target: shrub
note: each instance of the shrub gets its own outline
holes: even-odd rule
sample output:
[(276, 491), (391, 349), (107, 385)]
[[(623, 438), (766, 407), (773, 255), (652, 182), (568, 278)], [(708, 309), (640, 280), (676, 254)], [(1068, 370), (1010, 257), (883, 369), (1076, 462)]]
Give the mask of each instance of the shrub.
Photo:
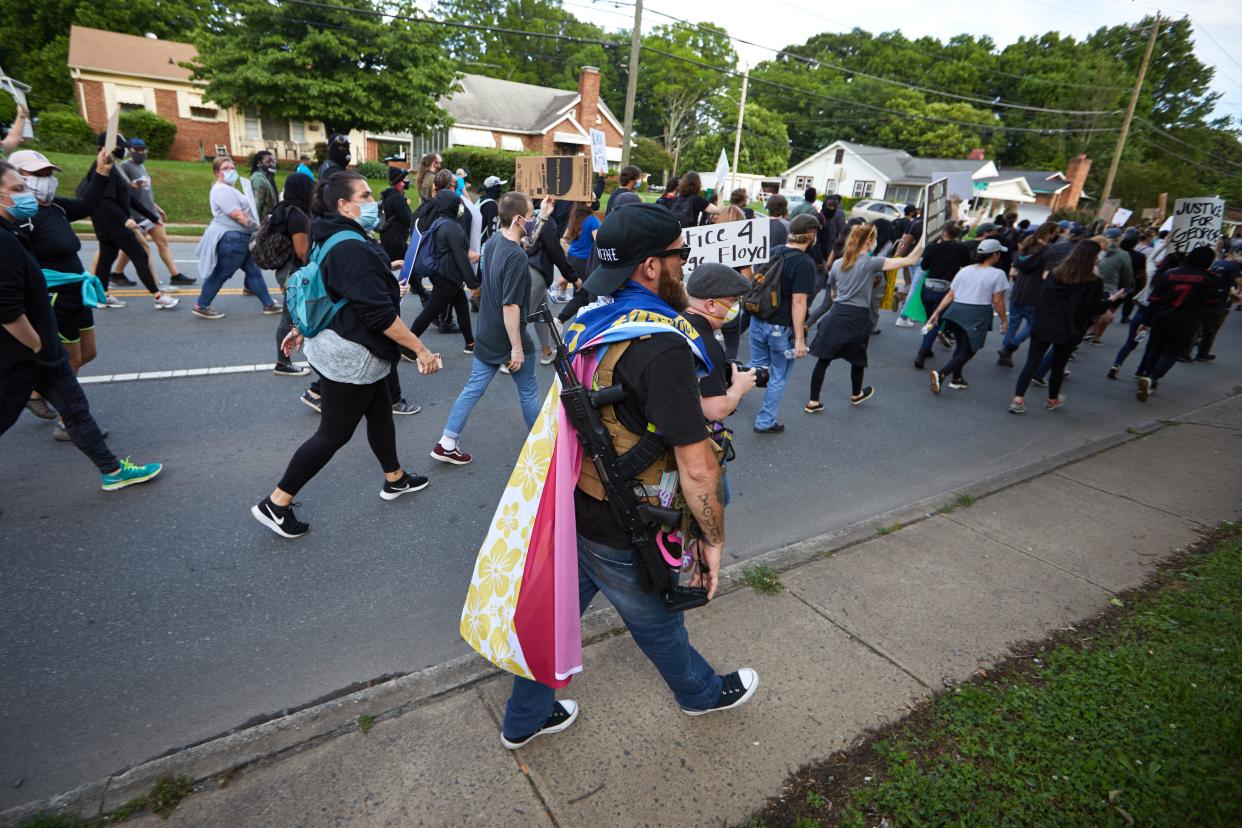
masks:
[(1076, 210), (1062, 209), (1052, 213), (1049, 217), (1048, 221), (1058, 221), (1065, 220), (1073, 222), (1078, 222), (1085, 226), (1090, 226), (1095, 219), (1095, 216), (1093, 212), (1086, 210)]
[(122, 112), (120, 119), (120, 132), (128, 138), (142, 138), (146, 143), (150, 157), (158, 159), (167, 157), (177, 134), (177, 126), (156, 113), (143, 109)]
[(93, 155), (97, 152), (96, 141), (96, 134), (82, 117), (74, 112), (57, 111), (44, 113), (35, 123), (35, 135), (40, 149), (56, 152), (82, 153)]
[(387, 180), (387, 174), (388, 165), (381, 162), (368, 161), (359, 163), (355, 166), (354, 170), (366, 178), (374, 180), (380, 179)]
[(460, 167), (468, 171), (468, 178), (473, 187), (481, 187), (484, 180), (489, 176), (495, 175), (512, 183), (515, 175), (516, 158), (520, 155), (538, 155), (531, 152), (518, 152), (488, 148), (464, 147), (451, 147), (441, 152), (444, 168), (454, 171)]

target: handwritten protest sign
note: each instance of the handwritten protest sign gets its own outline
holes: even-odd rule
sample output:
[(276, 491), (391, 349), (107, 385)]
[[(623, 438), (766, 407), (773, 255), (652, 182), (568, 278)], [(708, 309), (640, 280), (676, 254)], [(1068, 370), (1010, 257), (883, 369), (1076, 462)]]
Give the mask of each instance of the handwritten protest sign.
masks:
[(561, 200), (585, 202), (593, 202), (591, 160), (590, 156), (517, 156), (516, 161), (515, 188), (534, 199), (541, 199), (550, 194)]
[(924, 215), (924, 242), (938, 240), (949, 220), (950, 205), (948, 200), (949, 194), (947, 177), (932, 181), (927, 187), (924, 202), (925, 206)]
[(1224, 200), (1218, 197), (1177, 198), (1172, 216), (1172, 226), (1168, 241), (1169, 248), (1175, 251), (1187, 252), (1203, 245), (1214, 245), (1221, 235), (1225, 206)]
[(247, 178), (243, 177), (240, 180), (243, 195), (249, 207), (251, 213), (256, 223), (260, 220), (252, 182)]
[(593, 171), (597, 173), (606, 175), (608, 171), (608, 163), (606, 155), (606, 137), (603, 131), (596, 129), (590, 129), (589, 132), (591, 144), (592, 164)]
[(718, 263), (732, 267), (765, 264), (770, 260), (770, 219), (762, 217), (755, 219), (687, 228), (683, 230), (683, 239), (691, 249), (690, 257), (683, 267), (683, 272), (689, 273), (699, 265), (707, 263)]
[(1133, 211), (1129, 209), (1118, 207), (1111, 218), (1110, 224), (1117, 226), (1124, 226), (1133, 214)]
[(112, 153), (117, 147), (119, 128), (119, 119), (121, 112), (119, 107), (109, 115), (105, 132), (105, 139), (104, 148), (108, 153)]
[[(0, 69), (0, 84), (13, 98), (17, 106), (26, 111), (29, 116), (29, 107), (24, 92)], [(23, 127), (22, 137), (26, 140), (32, 139), (34, 136), (31, 121), (28, 116)]]
[(730, 168), (729, 159), (722, 148), (715, 171), (715, 179), (714, 190), (717, 194), (722, 192), (726, 189)]

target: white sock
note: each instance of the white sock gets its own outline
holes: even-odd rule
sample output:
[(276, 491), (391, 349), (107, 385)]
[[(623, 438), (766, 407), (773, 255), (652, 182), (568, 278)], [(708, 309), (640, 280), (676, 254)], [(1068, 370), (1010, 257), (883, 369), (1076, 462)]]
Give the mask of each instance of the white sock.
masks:
[(457, 439), (450, 437), (446, 434), (443, 434), (439, 441), (440, 445), (445, 451), (450, 452), (454, 450), (457, 446)]

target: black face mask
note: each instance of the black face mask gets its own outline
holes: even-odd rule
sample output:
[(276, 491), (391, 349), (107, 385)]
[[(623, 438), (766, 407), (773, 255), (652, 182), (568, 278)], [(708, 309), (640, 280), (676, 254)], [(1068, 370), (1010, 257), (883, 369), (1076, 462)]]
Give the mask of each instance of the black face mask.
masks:
[(348, 165), (351, 159), (348, 144), (341, 144), (333, 143), (328, 150), (328, 158), (343, 167)]
[(112, 154), (114, 158), (118, 160), (122, 160), (126, 158), (127, 152), (125, 148), (121, 147), (117, 147)]
[(129, 158), (138, 164), (143, 164), (147, 158), (147, 153), (143, 152), (131, 152)]

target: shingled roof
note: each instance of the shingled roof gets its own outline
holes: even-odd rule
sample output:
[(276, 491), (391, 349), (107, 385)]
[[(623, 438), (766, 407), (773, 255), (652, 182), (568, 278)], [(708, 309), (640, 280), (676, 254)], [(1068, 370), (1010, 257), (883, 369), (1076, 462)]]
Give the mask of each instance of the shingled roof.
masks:
[(118, 33), (73, 25), (70, 31), (68, 62), (70, 68), (102, 71), (115, 74), (186, 82), (190, 80), (190, 71), (178, 64), (194, 60), (197, 56), (196, 48), (190, 44)]
[[(459, 79), (457, 91), (451, 96), (442, 98), (439, 103), (458, 125), (523, 133), (538, 134), (544, 132), (574, 106), (579, 96), (577, 90), (564, 90), (470, 74), (465, 74)], [(600, 111), (615, 122), (616, 118), (600, 100)]]

